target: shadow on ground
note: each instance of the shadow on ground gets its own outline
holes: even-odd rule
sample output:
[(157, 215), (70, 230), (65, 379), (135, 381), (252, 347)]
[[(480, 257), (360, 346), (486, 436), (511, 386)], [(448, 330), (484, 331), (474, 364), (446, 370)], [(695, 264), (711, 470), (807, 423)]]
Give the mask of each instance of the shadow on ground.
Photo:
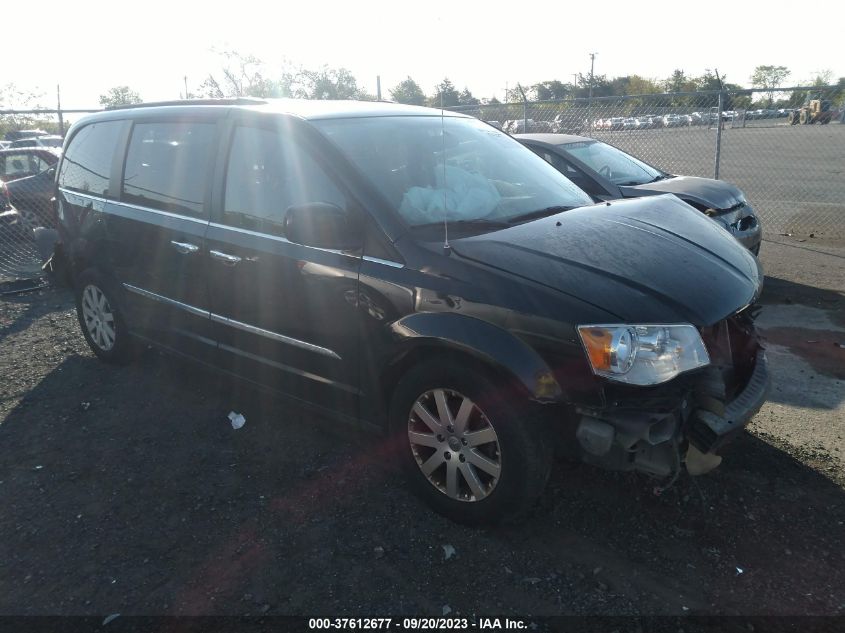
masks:
[[(685, 479), (658, 497), (649, 481), (639, 476), (603, 472), (587, 467), (558, 466), (536, 512), (523, 524), (479, 531), (460, 527), (428, 511), (385, 466), (390, 449), (383, 438), (339, 426), (189, 364), (148, 352), (133, 365), (113, 369), (84, 354), (69, 356), (40, 381), (0, 424), (0, 613), (9, 614), (286, 614), (331, 613), (363, 616), (378, 613), (442, 614), (447, 604), (452, 613), (615, 614), (671, 613), (828, 614), (845, 612), (845, 554), (842, 547), (845, 495), (830, 479), (756, 437), (745, 435), (729, 448), (723, 467), (707, 478)], [(230, 409), (245, 413), (247, 426), (235, 432), (226, 417)], [(446, 544), (456, 551), (447, 560)]]

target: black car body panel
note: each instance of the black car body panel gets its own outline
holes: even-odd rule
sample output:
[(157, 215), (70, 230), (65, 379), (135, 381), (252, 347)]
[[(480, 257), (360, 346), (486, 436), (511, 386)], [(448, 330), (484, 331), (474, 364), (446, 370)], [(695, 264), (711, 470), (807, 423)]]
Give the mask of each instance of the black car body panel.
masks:
[[(504, 228), (463, 232), (435, 226), (423, 237), (408, 226), (372, 180), (316, 123), (322, 120), (364, 117), (441, 117), (440, 111), (391, 105), (285, 101), (269, 104), (187, 105), (118, 109), (83, 119), (70, 130), (56, 180), (61, 248), (75, 276), (95, 268), (118, 297), (133, 334), (329, 413), (384, 427), (392, 393), (407, 371), (429, 358), (481, 367), (499, 380), (505, 394), (540, 410), (552, 434), (606, 466), (666, 474), (679, 465), (697, 409), (692, 394), (714, 382), (723, 381), (725, 402), (743, 390), (761, 360), (751, 310), (762, 289), (760, 264), (724, 230), (674, 195), (659, 195), (577, 208)], [(315, 165), (357, 232), (336, 248), (294, 242), (288, 217), (248, 216), (229, 208), (227, 183), (244, 164), (248, 188), (266, 176), (248, 158), (237, 162), (239, 134), (253, 134), (256, 147), (269, 133), (290, 140), (300, 154), (296, 183), (307, 182), (305, 164)], [(692, 324), (714, 359), (712, 366), (685, 373), (662, 384), (638, 387), (616, 383), (594, 373), (577, 328), (581, 324)], [(155, 197), (146, 183), (160, 174), (147, 169), (169, 151), (188, 151), (205, 138), (184, 176), (199, 182), (188, 194)], [(511, 139), (485, 126), (483, 133), (546, 170), (561, 187), (572, 185)], [(193, 128), (182, 145), (142, 126), (208, 125), (201, 134)], [(74, 155), (76, 137), (99, 148), (82, 178), (77, 176)], [(152, 152), (150, 161), (132, 159), (139, 152)], [(596, 447), (595, 441), (611, 436), (615, 443)], [(760, 398), (741, 399), (749, 411)], [(705, 437), (698, 450), (709, 452)]]
[(635, 197), (668, 193), (674, 194), (686, 201), (693, 201), (706, 208), (721, 210), (729, 210), (745, 203), (745, 197), (737, 187), (728, 182), (706, 178), (683, 176), (676, 176), (640, 185), (619, 187), (625, 197)]
[(710, 325), (756, 300), (761, 290), (762, 275), (755, 257), (735, 248), (730, 236), (672, 195), (651, 200), (634, 199), (578, 209), (495, 233), (454, 241), (453, 246), (457, 254), (521, 275), (602, 308), (625, 322), (689, 322), (699, 326)]

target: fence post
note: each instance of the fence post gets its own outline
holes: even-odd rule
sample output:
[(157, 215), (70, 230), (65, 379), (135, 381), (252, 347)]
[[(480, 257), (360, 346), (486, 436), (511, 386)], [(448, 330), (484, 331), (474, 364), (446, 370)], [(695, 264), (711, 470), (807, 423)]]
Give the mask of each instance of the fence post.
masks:
[(524, 134), (529, 132), (527, 124), (528, 117), (527, 116), (527, 106), (528, 102), (523, 92), (523, 110)]
[(722, 129), (722, 115), (724, 104), (724, 92), (720, 90), (718, 99), (717, 128), (714, 173), (714, 179), (719, 180), (721, 147)]
[(59, 135), (64, 137), (64, 126), (63, 115), (61, 106), (60, 85), (57, 85), (57, 108), (59, 131)]

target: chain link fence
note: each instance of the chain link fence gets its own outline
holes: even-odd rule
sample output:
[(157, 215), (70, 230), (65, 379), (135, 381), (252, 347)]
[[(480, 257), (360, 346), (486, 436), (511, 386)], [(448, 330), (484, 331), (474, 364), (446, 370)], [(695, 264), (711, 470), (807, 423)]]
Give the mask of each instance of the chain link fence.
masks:
[(490, 122), (508, 133), (562, 133), (592, 137), (613, 145), (671, 174), (726, 179), (741, 188), (760, 216), (766, 232), (845, 237), (845, 96), (840, 86), (817, 86), (756, 91), (678, 93), (470, 106), (450, 108)]
[(45, 283), (43, 265), (51, 255), (55, 238), (55, 219), (52, 202), (55, 167), (60, 156), (64, 132), (69, 125), (68, 116), (77, 118), (90, 110), (0, 110), (0, 295), (32, 289)]
[[(726, 179), (741, 187), (759, 214), (767, 232), (845, 236), (845, 95), (839, 86), (820, 86), (758, 91), (680, 93), (471, 106), (452, 108), (492, 123), (510, 133), (548, 132), (584, 135), (608, 142), (668, 172), (676, 174)], [(52, 250), (51, 230), (55, 222), (51, 203), (54, 166), (58, 159), (63, 135), (71, 121), (92, 110), (0, 110), (0, 290), (0, 294), (38, 286), (43, 280), (42, 266)]]

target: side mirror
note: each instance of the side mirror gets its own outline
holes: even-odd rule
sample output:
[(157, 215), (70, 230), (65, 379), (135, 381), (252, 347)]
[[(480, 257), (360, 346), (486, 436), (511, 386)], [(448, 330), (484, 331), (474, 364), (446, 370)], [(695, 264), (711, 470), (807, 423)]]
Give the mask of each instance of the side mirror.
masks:
[(284, 224), (286, 238), (292, 242), (304, 245), (335, 250), (351, 250), (361, 247), (361, 237), (359, 228), (347, 212), (335, 205), (328, 203), (316, 202), (302, 205), (290, 206), (286, 212)]

